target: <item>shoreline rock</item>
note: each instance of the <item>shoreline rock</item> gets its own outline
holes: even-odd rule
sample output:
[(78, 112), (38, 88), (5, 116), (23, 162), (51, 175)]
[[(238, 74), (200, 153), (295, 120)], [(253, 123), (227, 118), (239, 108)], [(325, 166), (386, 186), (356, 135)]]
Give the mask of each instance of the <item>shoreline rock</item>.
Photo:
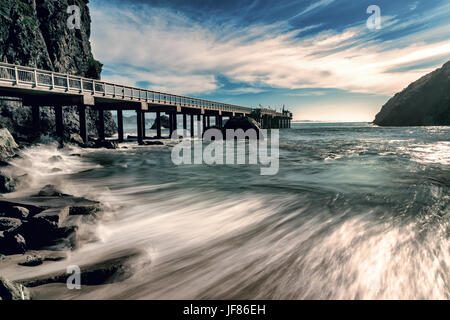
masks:
[(28, 289), (21, 284), (16, 283), (8, 280), (1, 276), (0, 277), (0, 300), (8, 301), (17, 300), (30, 300), (30, 293)]
[[(142, 255), (141, 251), (134, 249), (129, 249), (102, 257), (98, 261), (79, 266), (81, 271), (81, 285), (98, 285), (107, 284), (124, 281), (132, 276), (134, 272), (134, 265)], [(30, 288), (53, 283), (66, 283), (68, 277), (70, 276), (65, 269), (41, 276), (40, 276), (17, 280), (17, 282)]]
[[(37, 195), (24, 198), (6, 199), (0, 199), (0, 241), (0, 254), (9, 254), (23, 253), (30, 249), (37, 250), (52, 248), (68, 249), (72, 250), (80, 246), (82, 226), (95, 224), (101, 212), (101, 203), (64, 194), (51, 185), (46, 185)], [(82, 238), (89, 242), (89, 237)], [(21, 219), (17, 212), (22, 213)]]

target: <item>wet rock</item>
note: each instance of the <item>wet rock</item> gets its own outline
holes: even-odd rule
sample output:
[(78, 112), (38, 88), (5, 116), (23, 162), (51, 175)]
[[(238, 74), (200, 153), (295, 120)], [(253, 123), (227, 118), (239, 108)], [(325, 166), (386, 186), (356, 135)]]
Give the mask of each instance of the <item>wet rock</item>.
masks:
[(0, 231), (8, 231), (16, 229), (21, 226), (22, 223), (21, 220), (15, 218), (1, 217), (0, 218)]
[(105, 140), (98, 140), (97, 139), (95, 148), (117, 149), (119, 146), (119, 145), (117, 141)]
[(21, 284), (15, 283), (8, 280), (0, 276), (0, 300), (6, 301), (17, 300), (30, 300), (30, 293), (28, 289)]
[(258, 123), (253, 119), (249, 117), (245, 117), (241, 116), (242, 117), (233, 117), (228, 120), (225, 124), (222, 130), (223, 136), (225, 140), (226, 138), (226, 130), (229, 129), (235, 130), (242, 129), (244, 132), (250, 129), (254, 130), (256, 133), (256, 137), (257, 139), (261, 139), (263, 138), (261, 130), (259, 127)]
[(30, 222), (30, 223), (34, 223), (39, 220), (38, 224), (41, 225), (44, 223), (49, 224), (47, 225), (52, 226), (54, 225), (58, 227), (61, 227), (64, 221), (65, 221), (69, 214), (69, 207), (64, 207), (66, 208), (53, 208), (45, 210), (33, 217), (33, 218)]
[(83, 146), (85, 148), (96, 148), (96, 142), (94, 141), (90, 141), (86, 142)]
[(43, 259), (40, 255), (34, 254), (32, 255), (27, 255), (24, 260), (24, 261), (17, 263), (22, 266), (27, 266), (31, 267), (40, 265), (43, 263)]
[(68, 254), (64, 251), (51, 251), (47, 253), (43, 256), (43, 257), (45, 261), (50, 261), (54, 262), (61, 261), (67, 259)]
[(26, 251), (27, 247), (26, 242), (24, 238), (21, 234), (16, 234), (6, 231), (4, 232), (0, 232), (0, 253), (9, 255), (10, 254), (22, 254)]
[(164, 143), (160, 141), (144, 141), (144, 145), (164, 145)]
[(8, 129), (4, 128), (3, 128), (1, 129), (0, 130), (0, 160), (4, 161), (12, 157), (16, 154), (16, 151), (19, 147), (10, 133)]
[(9, 177), (0, 172), (0, 193), (6, 193), (13, 192), (15, 189), (16, 183), (14, 179), (12, 179)]
[(58, 162), (63, 160), (63, 158), (61, 156), (57, 155), (55, 156), (53, 156), (48, 159), (48, 162), (53, 163)]
[[(115, 253), (109, 256), (103, 257), (101, 261), (80, 266), (81, 272), (81, 285), (99, 285), (123, 281), (132, 276), (134, 272), (134, 266), (141, 254), (141, 252), (137, 250), (126, 250), (126, 251)], [(20, 280), (19, 282), (29, 287), (34, 287), (50, 283), (66, 283), (67, 279), (70, 275), (66, 273), (66, 270), (60, 270), (60, 271), (42, 276)]]
[(79, 247), (80, 237), (78, 232), (82, 225), (83, 221), (83, 216), (69, 216), (58, 230), (58, 234), (61, 238), (62, 245), (66, 248), (75, 249)]
[(38, 196), (43, 197), (61, 197), (66, 195), (59, 190), (58, 190), (56, 186), (50, 184), (48, 185), (47, 185), (39, 191)]
[(8, 200), (4, 199), (0, 199), (0, 209), (3, 214), (3, 216), (17, 218), (21, 218), (17, 216), (15, 216), (15, 211), (16, 211), (15, 207), (25, 208), (30, 213), (28, 214), (32, 216), (44, 210), (45, 209), (41, 207), (33, 204), (28, 204), (21, 200), (20, 201), (16, 201), (8, 199)]
[[(165, 115), (161, 115), (160, 117), (161, 123), (161, 127), (165, 128), (169, 128), (170, 126), (169, 121), (169, 117)], [(152, 130), (156, 130), (156, 120), (151, 127)]]
[(84, 142), (82, 138), (79, 134), (74, 133), (70, 135), (70, 137), (69, 141), (72, 143), (74, 143), (81, 146), (84, 145)]
[(100, 211), (101, 210), (101, 206), (100, 203), (92, 203), (94, 204), (90, 204), (75, 206), (70, 207), (69, 214), (72, 215), (92, 215)]
[(9, 217), (19, 219), (25, 219), (29, 216), (30, 212), (28, 209), (20, 206), (14, 206), (7, 212), (8, 216)]

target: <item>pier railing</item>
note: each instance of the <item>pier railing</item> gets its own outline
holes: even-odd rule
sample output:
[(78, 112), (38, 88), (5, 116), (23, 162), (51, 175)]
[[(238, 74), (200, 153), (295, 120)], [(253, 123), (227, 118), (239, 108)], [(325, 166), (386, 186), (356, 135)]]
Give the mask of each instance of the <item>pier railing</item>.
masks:
[[(71, 75), (5, 63), (0, 62), (0, 82), (7, 82), (14, 85), (22, 86), (26, 86), (45, 91), (61, 91), (71, 93), (90, 94), (96, 96), (102, 96), (115, 99), (130, 100), (165, 105), (199, 108), (203, 108), (206, 110), (220, 110), (226, 112), (251, 113), (253, 109), (251, 108), (207, 100), (171, 94), (128, 86), (120, 85), (99, 80), (92, 79)], [(264, 109), (265, 113), (269, 113), (275, 116), (284, 116), (283, 114), (270, 109)]]

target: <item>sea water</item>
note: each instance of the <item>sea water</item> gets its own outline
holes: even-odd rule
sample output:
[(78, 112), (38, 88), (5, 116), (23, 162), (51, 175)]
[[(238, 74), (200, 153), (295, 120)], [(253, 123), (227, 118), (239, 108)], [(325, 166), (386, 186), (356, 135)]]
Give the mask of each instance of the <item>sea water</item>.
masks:
[[(67, 193), (101, 201), (105, 207), (105, 214), (95, 230), (98, 240), (74, 251), (67, 261), (36, 267), (26, 275), (48, 272), (65, 264), (80, 264), (97, 260), (100, 253), (121, 251), (132, 248), (142, 250), (149, 262), (137, 267), (132, 277), (122, 282), (71, 290), (62, 285), (44, 285), (44, 297), (95, 299), (436, 299), (450, 299), (450, 127), (424, 127), (382, 128), (363, 123), (302, 123), (280, 131), (280, 167), (277, 175), (261, 177), (259, 167), (248, 165), (174, 165), (171, 160), (172, 142), (162, 146), (139, 146), (135, 143), (126, 143), (118, 150), (57, 149), (55, 144), (49, 143), (25, 149), (9, 170), (24, 181), (13, 196), (31, 194), (47, 183), (55, 184)], [(13, 278), (26, 276), (18, 271)]]

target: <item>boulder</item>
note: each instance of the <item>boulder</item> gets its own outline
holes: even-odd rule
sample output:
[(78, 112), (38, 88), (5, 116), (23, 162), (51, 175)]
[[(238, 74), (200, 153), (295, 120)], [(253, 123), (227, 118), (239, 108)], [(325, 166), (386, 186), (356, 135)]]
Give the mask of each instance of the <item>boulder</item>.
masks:
[(53, 208), (45, 210), (38, 214), (33, 217), (34, 218), (30, 220), (30, 223), (35, 223), (40, 225), (45, 224), (49, 225), (47, 226), (52, 226), (61, 227), (64, 221), (65, 221), (69, 214), (69, 207), (64, 207), (66, 208)]
[(4, 128), (3, 128), (1, 129), (0, 130), (0, 160), (4, 161), (10, 158), (16, 154), (16, 151), (19, 147), (10, 133), (8, 129)]
[(30, 212), (28, 209), (20, 206), (13, 206), (7, 213), (9, 217), (19, 219), (25, 219), (29, 216)]
[(110, 149), (116, 149), (120, 146), (119, 145), (117, 141), (105, 140), (104, 142), (103, 140), (102, 146), (103, 148)]
[(28, 289), (21, 284), (18, 284), (10, 281), (0, 276), (0, 300), (6, 301), (17, 300), (30, 300), (30, 293)]
[(144, 141), (144, 145), (163, 145), (165, 144), (161, 141), (155, 140), (157, 141)]
[[(161, 121), (161, 126), (164, 128), (169, 128), (170, 126), (169, 121), (169, 117), (165, 115), (161, 115), (160, 119)], [(156, 130), (157, 129), (156, 126), (156, 121), (155, 121), (152, 126), (151, 128), (152, 130)]]
[(17, 201), (9, 199), (8, 200), (4, 199), (0, 199), (0, 208), (2, 215), (3, 216), (21, 219), (20, 217), (16, 216), (17, 212), (16, 211), (16, 207), (18, 208), (22, 208), (28, 210), (29, 215), (33, 216), (34, 215), (44, 210), (46, 208), (44, 207), (43, 207), (39, 204), (28, 204), (24, 201), (22, 201), (26, 199), (19, 199), (19, 201)]
[(16, 183), (14, 179), (12, 179), (9, 177), (0, 172), (0, 193), (6, 193), (13, 192), (15, 189)]
[(21, 220), (13, 218), (4, 217), (0, 217), (0, 231), (10, 231), (16, 229), (21, 226), (22, 223)]
[(63, 158), (61, 156), (57, 155), (50, 157), (48, 160), (49, 163), (53, 163), (58, 162), (63, 160)]
[(235, 130), (242, 129), (244, 132), (250, 129), (251, 129), (255, 130), (257, 139), (263, 139), (262, 133), (257, 122), (252, 118), (248, 117), (240, 116), (242, 117), (233, 117), (231, 118), (227, 121), (222, 129), (222, 131), (224, 139), (226, 139), (226, 130), (229, 129)]
[(5, 254), (22, 254), (26, 251), (27, 247), (26, 242), (24, 238), (21, 234), (17, 234), (10, 232), (6, 231), (4, 232), (0, 232), (0, 253)]
[[(134, 274), (134, 266), (142, 261), (138, 261), (141, 256), (142, 252), (134, 249), (122, 252), (118, 252), (104, 257), (100, 257), (100, 261), (80, 266), (81, 272), (81, 285), (99, 285), (123, 281)], [(34, 287), (51, 283), (65, 283), (70, 275), (65, 269), (53, 273), (21, 280), (19, 282), (29, 287)], [(145, 261), (142, 263), (146, 264), (149, 262)]]
[(22, 266), (26, 266), (31, 267), (40, 265), (43, 263), (43, 259), (40, 255), (36, 254), (30, 254), (32, 255), (27, 255), (24, 260), (18, 263), (18, 264)]
[(43, 197), (61, 197), (66, 195), (59, 190), (58, 190), (56, 186), (50, 184), (48, 185), (47, 185), (39, 191), (38, 195), (36, 196)]
[(101, 210), (101, 204), (99, 203), (90, 203), (92, 204), (88, 204), (71, 206), (69, 210), (69, 214), (72, 215), (85, 215), (83, 216), (91, 215), (95, 214)]
[(70, 135), (69, 141), (72, 143), (76, 144), (80, 146), (84, 145), (84, 142), (82, 138), (79, 134), (75, 133), (74, 133)]

